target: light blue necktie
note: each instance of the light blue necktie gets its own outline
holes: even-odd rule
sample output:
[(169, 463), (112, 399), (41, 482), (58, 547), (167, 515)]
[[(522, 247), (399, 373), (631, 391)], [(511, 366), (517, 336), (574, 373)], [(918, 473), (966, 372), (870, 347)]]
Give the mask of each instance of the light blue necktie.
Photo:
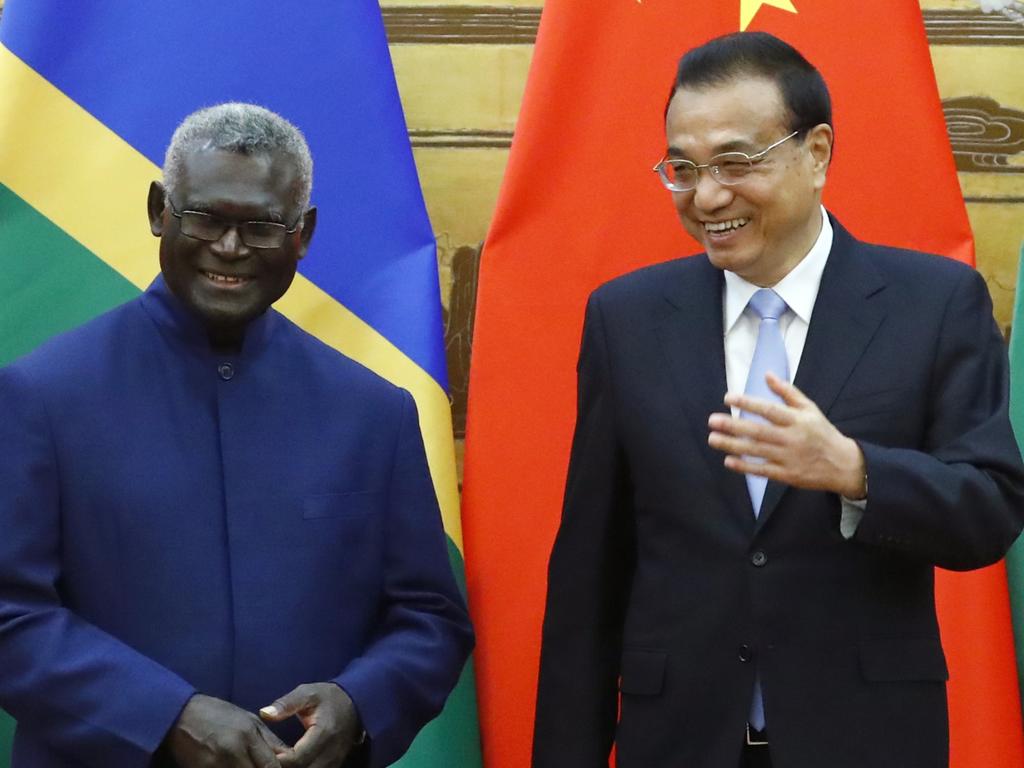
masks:
[[(748, 306), (761, 318), (757, 340), (744, 393), (748, 396), (775, 401), (782, 401), (768, 386), (765, 379), (766, 373), (771, 372), (785, 381), (789, 381), (788, 360), (778, 320), (788, 307), (784, 300), (771, 289), (762, 288), (751, 297)], [(755, 517), (759, 514), (767, 482), (766, 478), (747, 474), (746, 479)], [(758, 421), (765, 421), (762, 417), (741, 411), (742, 418)]]
[[(788, 307), (784, 300), (771, 289), (760, 289), (750, 299), (749, 306), (761, 318), (757, 340), (745, 389), (745, 395), (776, 401), (781, 400), (768, 386), (765, 380), (766, 373), (771, 372), (785, 381), (789, 380), (788, 360), (778, 320)], [(755, 684), (748, 721), (756, 730), (764, 730), (765, 718), (759, 671), (755, 678)], [(747, 474), (746, 479), (755, 518), (759, 514), (768, 479)], [(762, 417), (741, 411), (741, 418), (764, 421)]]

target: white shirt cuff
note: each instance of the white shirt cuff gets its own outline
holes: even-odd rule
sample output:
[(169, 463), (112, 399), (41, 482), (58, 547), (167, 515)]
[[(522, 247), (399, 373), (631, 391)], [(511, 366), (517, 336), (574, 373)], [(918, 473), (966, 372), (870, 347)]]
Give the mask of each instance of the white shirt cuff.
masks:
[(852, 500), (845, 497), (840, 497), (841, 503), (841, 510), (840, 531), (842, 536), (848, 540), (853, 537), (863, 517), (867, 502), (867, 498), (860, 500)]

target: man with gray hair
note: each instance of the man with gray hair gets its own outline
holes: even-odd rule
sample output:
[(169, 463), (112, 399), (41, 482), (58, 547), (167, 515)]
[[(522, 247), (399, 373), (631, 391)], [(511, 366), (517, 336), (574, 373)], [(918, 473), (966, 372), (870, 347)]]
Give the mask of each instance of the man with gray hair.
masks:
[(160, 240), (160, 276), (143, 295), (46, 344), (0, 371), (0, 445), (0, 660), (0, 705), (17, 717), (14, 768), (155, 766), (269, 768), (388, 765), (402, 755), (420, 728), (440, 710), (472, 647), (472, 631), (448, 562), (445, 539), (411, 396), (316, 340), (269, 307), (288, 290), (314, 231), (317, 210), (309, 206), (313, 164), (301, 132), (278, 115), (252, 105), (224, 104), (192, 114), (176, 131), (166, 155), (164, 183), (152, 182), (148, 202), (150, 229)]

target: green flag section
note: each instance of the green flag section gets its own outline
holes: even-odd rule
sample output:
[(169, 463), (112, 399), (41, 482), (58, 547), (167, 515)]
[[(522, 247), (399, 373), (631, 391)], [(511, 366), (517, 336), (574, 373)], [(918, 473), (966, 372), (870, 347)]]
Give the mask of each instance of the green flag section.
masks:
[[(1018, 442), (1024, 453), (1024, 244), (1022, 244), (1011, 329), (1009, 356), (1011, 373), (1010, 404), (1010, 416)], [(1024, 537), (1013, 546), (1007, 557), (1007, 570), (1010, 592), (1017, 661), (1017, 666), (1020, 689), (1024, 692)]]
[(10, 747), (13, 736), (14, 728), (14, 721), (0, 710), (0, 768), (9, 768), (10, 764)]
[[(479, 742), (475, 739), (451, 738), (452, 733), (478, 733), (476, 686), (473, 665), (468, 663), (463, 671), (458, 684), (446, 703), (443, 718), (439, 718), (427, 725), (417, 738), (408, 752), (397, 765), (403, 768), (427, 768), (445, 766), (453, 768), (478, 768), (482, 766)], [(462, 557), (454, 543), (449, 540), (449, 556), (457, 584), (465, 596), (466, 590), (465, 569)], [(439, 755), (444, 755), (444, 761), (440, 762), (435, 758)]]
[[(242, 33), (236, 4), (142, 4), (126, 0), (69, 4), (58, 0), (5, 0), (0, 28), (0, 319), (0, 365), (26, 353), (42, 341), (138, 294), (157, 274), (156, 241), (149, 233), (145, 215), (145, 189), (159, 174), (164, 148), (178, 121), (198, 107), (225, 101), (255, 101), (284, 115), (303, 128), (317, 166), (313, 202), (319, 209), (317, 236), (289, 292), (275, 307), (309, 333), (411, 393), (417, 404), (429, 466), (447, 534), (453, 568), (464, 588), (462, 537), (434, 240), (412, 158), (379, 7), (375, 0), (312, 0), (282, 25), (279, 2), (260, 0), (246, 2)], [(481, 763), (474, 679), (470, 662), (444, 711), (424, 732), (398, 764), (403, 768), (479, 767)], [(0, 768), (7, 766), (13, 723), (0, 720)], [(241, 34), (248, 43), (225, 52), (223, 41)], [(182, 25), (181, 17), (202, 13), (202, 25)], [(153, 88), (153, 82), (177, 84), (171, 88)]]
[(24, 354), (52, 335), (75, 326), (137, 294), (138, 289), (0, 183), (0, 209), (3, 225), (0, 229), (0, 274), (4, 278), (0, 289), (0, 365)]

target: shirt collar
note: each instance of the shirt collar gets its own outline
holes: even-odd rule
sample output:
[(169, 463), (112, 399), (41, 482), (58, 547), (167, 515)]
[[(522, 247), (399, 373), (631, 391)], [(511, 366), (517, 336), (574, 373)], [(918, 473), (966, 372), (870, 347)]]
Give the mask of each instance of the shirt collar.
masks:
[[(820, 233), (806, 256), (780, 281), (772, 287), (800, 319), (809, 325), (821, 278), (830, 252), (833, 239), (833, 229), (824, 207), (821, 207), (822, 225)], [(730, 331), (744, 311), (750, 299), (759, 288), (733, 272), (725, 271), (724, 326), (726, 334)]]

